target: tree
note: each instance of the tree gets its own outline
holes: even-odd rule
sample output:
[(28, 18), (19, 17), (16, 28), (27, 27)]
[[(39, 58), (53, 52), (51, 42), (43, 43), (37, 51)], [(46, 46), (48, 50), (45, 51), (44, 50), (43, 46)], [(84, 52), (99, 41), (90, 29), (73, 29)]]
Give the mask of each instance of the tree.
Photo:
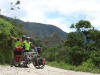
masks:
[(87, 34), (89, 30), (93, 30), (94, 29), (89, 21), (85, 20), (80, 20), (78, 23), (74, 24), (72, 24), (70, 28), (72, 28), (76, 29), (76, 31), (83, 34), (84, 42), (85, 43), (89, 42), (87, 40), (87, 35), (89, 34)]
[(91, 29), (92, 27), (91, 23), (89, 21), (85, 20), (80, 20), (78, 23), (74, 24), (71, 25), (70, 28), (75, 28), (77, 32), (87, 31)]
[(72, 32), (67, 35), (67, 40), (65, 42), (65, 46), (71, 46), (69, 47), (78, 46), (82, 46), (83, 42), (84, 42), (83, 35), (80, 33), (78, 33)]
[(70, 28), (75, 28), (74, 24), (71, 24)]
[(20, 1), (19, 0), (15, 2), (16, 3), (12, 2), (10, 3), (11, 7), (10, 9), (13, 10), (17, 9), (15, 8), (20, 9), (19, 4), (20, 6)]

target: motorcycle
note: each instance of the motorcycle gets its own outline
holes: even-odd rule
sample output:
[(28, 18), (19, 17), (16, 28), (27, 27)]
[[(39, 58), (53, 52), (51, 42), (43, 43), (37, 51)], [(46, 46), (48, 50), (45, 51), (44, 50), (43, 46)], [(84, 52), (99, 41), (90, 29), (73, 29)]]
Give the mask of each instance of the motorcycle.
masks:
[(31, 50), (30, 52), (23, 52), (23, 49), (21, 47), (17, 47), (16, 49), (15, 47), (14, 54), (15, 58), (14, 62), (14, 66), (17, 67), (30, 67), (31, 62), (35, 68), (38, 69), (43, 69), (45, 65), (45, 58), (42, 57), (38, 52), (38, 51)]

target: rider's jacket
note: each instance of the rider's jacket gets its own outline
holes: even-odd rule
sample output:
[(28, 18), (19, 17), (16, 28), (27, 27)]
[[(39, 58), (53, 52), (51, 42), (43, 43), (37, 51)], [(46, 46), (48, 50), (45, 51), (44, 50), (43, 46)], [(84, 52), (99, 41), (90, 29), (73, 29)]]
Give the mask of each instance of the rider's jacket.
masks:
[(25, 51), (25, 47), (26, 39), (23, 43), (22, 41), (22, 46)]
[(23, 41), (16, 41), (15, 47), (23, 47), (25, 49), (24, 47), (26, 42), (26, 39), (25, 41), (21, 42)]
[(16, 41), (15, 47), (22, 47), (22, 43), (20, 41)]
[(25, 47), (26, 48), (24, 49), (29, 51), (30, 50), (30, 46), (31, 42), (26, 42), (24, 43)]

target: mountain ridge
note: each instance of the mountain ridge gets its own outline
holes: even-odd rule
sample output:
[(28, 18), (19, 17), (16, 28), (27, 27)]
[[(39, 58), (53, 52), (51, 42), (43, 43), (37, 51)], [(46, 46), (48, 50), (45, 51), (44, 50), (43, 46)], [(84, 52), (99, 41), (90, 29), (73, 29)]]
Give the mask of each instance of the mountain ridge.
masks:
[(60, 38), (64, 40), (65, 38), (66, 40), (66, 35), (68, 34), (59, 28), (55, 26), (50, 24), (46, 24), (34, 22), (25, 22), (21, 20), (17, 19), (15, 19), (1, 15), (0, 16), (0, 17), (7, 18), (5, 19), (12, 21), (10, 22), (15, 22), (16, 25), (21, 24), (23, 25), (23, 28), (31, 33), (32, 33), (39, 37), (40, 38), (48, 37), (49, 36), (56, 32), (60, 37)]

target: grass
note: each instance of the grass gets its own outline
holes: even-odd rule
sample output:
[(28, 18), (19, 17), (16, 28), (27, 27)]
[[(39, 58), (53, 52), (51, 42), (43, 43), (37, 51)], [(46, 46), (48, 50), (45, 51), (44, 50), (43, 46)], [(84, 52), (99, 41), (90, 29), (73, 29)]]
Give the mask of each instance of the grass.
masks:
[(47, 65), (52, 66), (58, 68), (66, 69), (67, 70), (71, 70), (85, 72), (96, 73), (100, 73), (100, 69), (99, 69), (94, 66), (90, 66), (93, 64), (88, 63), (90, 64), (84, 63), (84, 65), (76, 66), (72, 66), (72, 65), (61, 62), (60, 63), (54, 62), (47, 62)]

